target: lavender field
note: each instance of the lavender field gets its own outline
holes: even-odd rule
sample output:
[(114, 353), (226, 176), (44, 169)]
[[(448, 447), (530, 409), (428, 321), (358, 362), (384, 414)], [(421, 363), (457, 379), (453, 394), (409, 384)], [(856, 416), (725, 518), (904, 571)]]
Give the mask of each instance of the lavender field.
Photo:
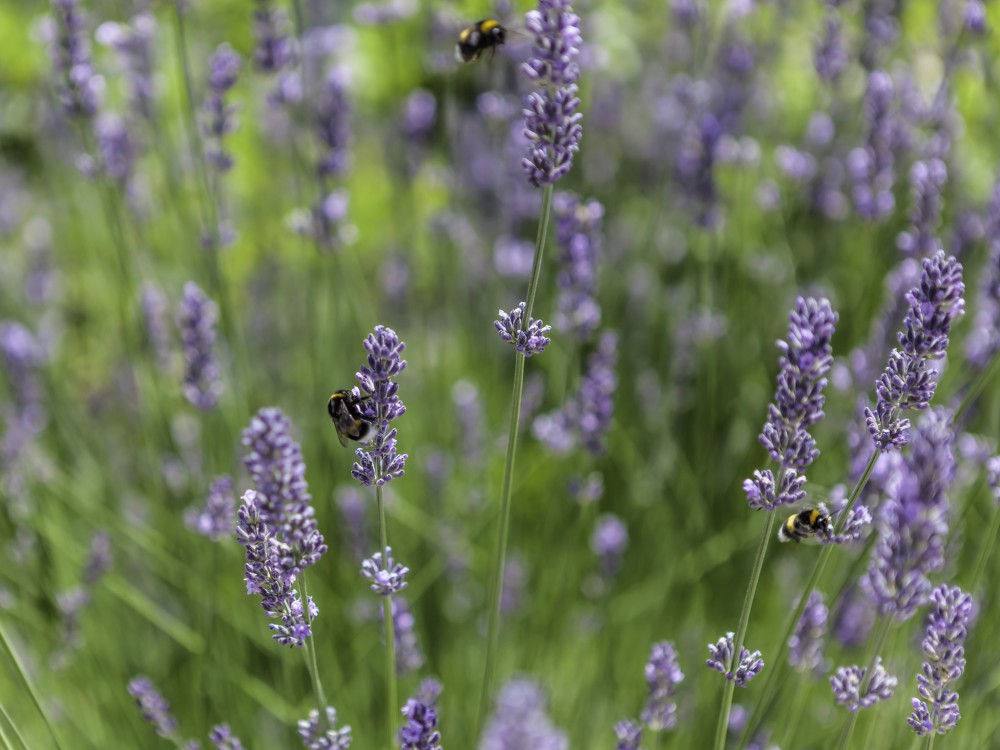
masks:
[(0, 747), (7, 749), (615, 750), (1000, 749), (1000, 606), (996, 594), (1000, 498), (1000, 6), (981, 0), (544, 0), (437, 3), (419, 0), (3, 0), (0, 18)]

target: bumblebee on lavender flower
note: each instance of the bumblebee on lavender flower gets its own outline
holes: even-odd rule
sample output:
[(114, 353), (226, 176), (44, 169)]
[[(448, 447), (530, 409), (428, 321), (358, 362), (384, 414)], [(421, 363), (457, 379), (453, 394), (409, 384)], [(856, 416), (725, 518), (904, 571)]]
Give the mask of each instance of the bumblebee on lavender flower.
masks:
[(821, 503), (815, 506), (808, 507), (790, 515), (778, 530), (777, 537), (780, 542), (817, 542), (824, 538), (830, 538), (833, 534), (833, 527), (830, 514), (826, 506)]
[(483, 19), (462, 30), (459, 34), (455, 54), (458, 61), (464, 63), (471, 63), (479, 60), (485, 51), (489, 50), (491, 60), (498, 46), (505, 44), (508, 30), (495, 19)]
[(356, 387), (351, 390), (338, 390), (330, 396), (328, 403), (328, 412), (337, 432), (338, 438), (342, 446), (346, 447), (349, 439), (364, 444), (368, 442), (373, 438), (375, 433), (373, 421), (366, 415), (362, 402), (370, 398), (370, 396), (362, 396)]

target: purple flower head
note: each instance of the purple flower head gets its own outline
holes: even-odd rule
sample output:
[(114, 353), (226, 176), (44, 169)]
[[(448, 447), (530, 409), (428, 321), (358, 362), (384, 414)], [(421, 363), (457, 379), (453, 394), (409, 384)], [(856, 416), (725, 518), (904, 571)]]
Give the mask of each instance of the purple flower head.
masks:
[(814, 66), (820, 79), (830, 82), (836, 82), (847, 66), (849, 59), (839, 14), (828, 11), (824, 22), (822, 35), (814, 51)]
[(896, 95), (891, 75), (881, 70), (870, 72), (864, 104), (864, 114), (867, 126), (866, 145), (853, 150), (848, 157), (848, 166), (854, 183), (853, 196), (856, 210), (862, 218), (873, 220), (884, 218), (894, 209), (895, 201), (892, 190), (895, 178), (893, 145), (896, 129), (892, 107)]
[(963, 12), (963, 26), (965, 30), (972, 34), (979, 35), (985, 34), (988, 28), (985, 7), (982, 0), (966, 0), (965, 6)]
[(554, 726), (546, 712), (546, 702), (543, 692), (534, 682), (524, 679), (514, 679), (503, 686), (497, 698), (495, 711), (488, 724), (480, 741), (478, 750), (564, 750), (568, 750), (569, 744), (566, 735)]
[(397, 396), (398, 386), (396, 379), (408, 364), (400, 357), (406, 346), (392, 329), (378, 324), (363, 344), (368, 353), (367, 364), (362, 366), (355, 376), (361, 388), (367, 395), (365, 402), (366, 415), (374, 425), (375, 435), (367, 446), (357, 448), (355, 452), (358, 461), (353, 464), (352, 475), (364, 486), (380, 486), (403, 475), (407, 454), (396, 454), (396, 429), (389, 426), (390, 422), (405, 414), (406, 408)]
[(677, 720), (677, 706), (673, 698), (679, 683), (685, 678), (680, 668), (674, 644), (668, 641), (655, 643), (652, 647), (649, 659), (645, 667), (645, 674), (649, 695), (641, 715), (642, 722), (651, 730), (655, 732), (675, 728)]
[(803, 489), (807, 476), (798, 474), (795, 469), (787, 468), (782, 475), (782, 486), (776, 496), (773, 473), (768, 469), (763, 471), (755, 470), (753, 478), (744, 479), (743, 487), (751, 509), (773, 510), (779, 506), (797, 503), (806, 497), (806, 493)]
[(172, 358), (170, 333), (168, 329), (168, 303), (165, 296), (156, 285), (146, 281), (142, 286), (140, 294), (143, 316), (148, 344), (157, 367), (162, 371), (170, 371)]
[(141, 712), (143, 719), (153, 727), (159, 736), (167, 738), (176, 738), (177, 722), (171, 714), (169, 705), (146, 676), (137, 676), (128, 683), (128, 691), (135, 700)]
[(383, 565), (383, 552), (375, 552), (371, 558), (366, 559), (362, 562), (361, 573), (364, 578), (370, 582), (372, 591), (383, 596), (391, 596), (406, 588), (408, 584), (405, 578), (409, 571), (407, 567), (395, 562), (391, 555), (391, 547), (387, 547), (385, 551), (386, 563)]
[(685, 200), (692, 205), (697, 225), (703, 228), (714, 228), (720, 221), (718, 188), (715, 178), (715, 164), (719, 160), (721, 145), (725, 131), (718, 118), (712, 114), (706, 114), (700, 118), (690, 122), (685, 132), (677, 154), (676, 166), (677, 178), (684, 192)]
[[(405, 675), (420, 669), (424, 663), (424, 656), (419, 646), (415, 630), (415, 618), (411, 612), (408, 604), (402, 595), (397, 595), (391, 599), (392, 616), (396, 650), (396, 670), (399, 675)], [(380, 614), (384, 611), (379, 607)]]
[(185, 514), (185, 523), (190, 530), (207, 537), (214, 541), (218, 541), (230, 535), (235, 525), (235, 502), (233, 480), (229, 475), (222, 475), (213, 480), (210, 486), (204, 508), (190, 507)]
[(272, 623), (268, 626), (273, 632), (272, 638), (280, 644), (300, 647), (304, 646), (304, 639), (312, 635), (310, 624), (319, 613), (310, 596), (308, 603), (308, 613), (304, 608), (297, 590), (293, 587), (294, 579), (285, 572), (285, 562), (291, 555), (287, 545), (277, 539), (262, 518), (257, 504), (260, 494), (250, 489), (243, 496), (244, 504), (238, 509), (237, 540), (246, 550), (245, 579), (248, 595), (261, 595), (261, 605), (269, 619), (280, 619), (281, 623)]
[(615, 750), (638, 750), (641, 742), (644, 728), (643, 724), (627, 719), (617, 721), (613, 728), (618, 741), (615, 746)]
[(351, 117), (350, 86), (351, 78), (350, 69), (344, 66), (334, 66), (327, 72), (316, 107), (315, 120), (315, 132), (321, 148), (316, 167), (319, 175), (324, 178), (344, 176), (350, 166)]
[(522, 329), (526, 303), (521, 301), (518, 306), (511, 310), (509, 314), (502, 310), (498, 311), (499, 318), (494, 325), (501, 339), (515, 346), (516, 350), (527, 357), (543, 352), (552, 341), (546, 335), (552, 327), (544, 324), (542, 320), (529, 319), (526, 326)]
[(539, 87), (524, 100), (525, 136), (529, 141), (528, 155), (521, 161), (531, 184), (537, 187), (553, 184), (569, 172), (582, 135), (581, 116), (577, 111), (580, 102), (577, 96), (579, 71), (577, 60), (582, 42), (578, 16), (573, 12), (569, 0), (539, 0), (537, 9), (526, 13), (525, 22), (528, 30), (536, 36), (531, 58), (523, 66), (523, 72)]
[(344, 525), (343, 541), (351, 550), (353, 559), (359, 561), (363, 559), (369, 544), (369, 534), (367, 522), (367, 509), (368, 505), (360, 490), (352, 485), (339, 488), (335, 494), (335, 502)]
[(839, 667), (830, 679), (836, 703), (845, 706), (850, 712), (855, 712), (862, 708), (868, 708), (880, 701), (891, 697), (898, 681), (896, 677), (889, 674), (882, 665), (881, 657), (876, 657), (872, 675), (862, 695), (861, 690), (868, 669), (856, 666)]
[(865, 419), (877, 450), (886, 451), (900, 447), (908, 442), (909, 420), (900, 418), (900, 411), (908, 409), (925, 409), (934, 395), (938, 371), (930, 366), (930, 361), (943, 358), (947, 350), (952, 321), (964, 313), (962, 266), (954, 257), (946, 257), (942, 250), (924, 261), (919, 285), (905, 295), (910, 307), (903, 322), (906, 329), (898, 334), (899, 348), (892, 350), (885, 371), (876, 383), (878, 402), (874, 411), (870, 408), (865, 409)]
[(127, 190), (132, 179), (136, 158), (135, 147), (124, 119), (115, 115), (103, 114), (97, 118), (94, 127), (100, 159), (100, 170), (106, 178), (120, 189)]
[(873, 521), (871, 513), (865, 505), (857, 504), (851, 510), (844, 522), (841, 534), (833, 534), (826, 538), (819, 540), (823, 543), (845, 544), (860, 541), (867, 529), (871, 526)]
[(437, 118), (437, 100), (434, 94), (426, 89), (417, 89), (408, 96), (405, 106), (403, 117), (403, 136), (414, 145), (421, 145), (428, 140)]
[(150, 120), (154, 114), (154, 101), (155, 95), (153, 83), (154, 64), (154, 42), (157, 29), (155, 17), (149, 11), (143, 11), (132, 17), (128, 24), (109, 22), (102, 23), (95, 32), (95, 37), (99, 43), (113, 48), (118, 56), (120, 64), (128, 83), (128, 99), (130, 110), (143, 119)]
[(968, 361), (978, 368), (983, 368), (1000, 349), (1000, 178), (994, 184), (991, 199), (987, 208), (987, 214), (984, 231), (984, 237), (989, 254), (987, 262), (981, 273), (981, 279), (972, 329), (967, 337), (965, 354)]
[(614, 575), (621, 567), (623, 554), (628, 545), (628, 533), (627, 526), (618, 516), (608, 513), (598, 517), (590, 544), (592, 552), (599, 558), (603, 573), (607, 576)]
[(919, 737), (932, 732), (944, 734), (955, 726), (960, 717), (957, 702), (958, 694), (949, 688), (962, 674), (965, 668), (964, 643), (973, 607), (972, 598), (957, 587), (941, 585), (930, 595), (934, 605), (921, 647), (927, 659), (917, 677), (917, 688), (920, 698), (912, 699), (913, 712), (907, 720)]
[(897, 237), (897, 247), (905, 254), (922, 258), (931, 256), (941, 247), (936, 232), (940, 223), (942, 202), (941, 194), (948, 177), (947, 169), (943, 161), (937, 158), (915, 162), (911, 168), (910, 179), (913, 202), (909, 217), (911, 226)]
[(228, 44), (223, 43), (217, 48), (210, 61), (210, 68), (208, 78), (208, 94), (203, 104), (204, 119), (202, 125), (202, 130), (206, 140), (205, 149), (206, 158), (216, 171), (222, 173), (228, 171), (233, 165), (232, 156), (224, 149), (224, 137), (236, 128), (235, 108), (226, 101), (228, 93), (236, 83), (242, 59)]
[(214, 409), (223, 390), (220, 369), (213, 350), (216, 338), (217, 307), (194, 282), (189, 282), (184, 286), (183, 296), (178, 308), (177, 323), (181, 333), (185, 360), (184, 395), (190, 403), (203, 410)]
[(288, 32), (288, 20), (284, 12), (273, 7), (268, 0), (258, 0), (258, 4), (254, 11), (254, 27), (255, 47), (253, 57), (254, 68), (259, 72), (265, 74), (277, 73), (292, 66), (295, 61), (295, 49)]
[(883, 503), (878, 521), (879, 536), (867, 570), (861, 581), (862, 587), (883, 616), (892, 614), (899, 621), (907, 620), (926, 602), (932, 588), (927, 575), (944, 567), (944, 546), (948, 531), (949, 506), (947, 493), (956, 473), (952, 449), (953, 434), (949, 414), (941, 410), (930, 411), (918, 424), (910, 451), (900, 463), (898, 474), (888, 484), (889, 497)]
[(276, 546), (271, 552), (276, 555), (275, 563), (290, 586), (302, 570), (316, 563), (327, 550), (322, 534), (318, 531), (305, 476), (305, 468), (299, 444), (291, 438), (291, 423), (279, 409), (271, 407), (262, 409), (252, 418), (241, 439), (248, 450), (244, 463), (256, 487), (255, 505)]
[(52, 0), (52, 8), (55, 25), (51, 46), (51, 56), (56, 82), (56, 89), (64, 111), (69, 118), (89, 119), (94, 117), (98, 110), (104, 86), (103, 78), (94, 71), (84, 15), (80, 10), (77, 0)]
[(556, 222), (556, 243), (560, 252), (560, 270), (556, 280), (560, 290), (555, 321), (556, 328), (572, 335), (582, 341), (587, 339), (600, 323), (601, 317), (600, 308), (595, 299), (601, 251), (601, 232), (604, 208), (597, 200), (582, 202), (573, 194), (568, 192), (558, 192), (553, 198), (553, 212)]
[(400, 740), (401, 750), (441, 750), (441, 733), (437, 730), (438, 720), (435, 704), (442, 686), (435, 680), (429, 679), (422, 683), (418, 694), (408, 700), (402, 711), (406, 722), (400, 731)]
[(297, 722), (298, 733), (307, 750), (348, 750), (352, 741), (350, 725), (337, 729), (337, 714), (335, 708), (327, 706), (325, 710), (325, 716), (321, 723), (319, 711), (315, 710), (310, 711), (308, 718)]
[(750, 652), (745, 646), (741, 648), (740, 659), (735, 672), (731, 671), (733, 665), (734, 655), (733, 633), (729, 631), (724, 638), (720, 638), (716, 643), (708, 645), (710, 656), (705, 665), (723, 674), (727, 680), (733, 680), (736, 686), (743, 688), (764, 668), (764, 662), (759, 651)]
[(788, 641), (789, 653), (789, 664), (798, 670), (805, 672), (813, 672), (819, 670), (823, 663), (823, 642), (827, 632), (828, 612), (823, 595), (814, 590), (811, 594), (801, 617)]
[(226, 724), (221, 724), (213, 727), (209, 735), (209, 739), (213, 744), (217, 750), (244, 750), (244, 747), (238, 737), (232, 734), (230, 727)]

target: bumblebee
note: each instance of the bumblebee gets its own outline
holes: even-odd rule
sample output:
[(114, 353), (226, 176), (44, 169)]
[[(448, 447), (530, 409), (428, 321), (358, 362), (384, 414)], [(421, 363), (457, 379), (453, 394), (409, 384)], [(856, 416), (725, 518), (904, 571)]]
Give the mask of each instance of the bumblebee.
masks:
[(356, 388), (352, 390), (338, 390), (330, 396), (328, 403), (328, 412), (335, 427), (341, 445), (346, 447), (349, 439), (363, 444), (369, 442), (374, 436), (374, 422), (366, 415), (361, 403), (371, 396), (361, 396)]
[(804, 541), (817, 541), (821, 538), (830, 538), (833, 534), (833, 528), (830, 515), (826, 507), (822, 504), (816, 507), (807, 508), (791, 515), (787, 519), (778, 530), (777, 537), (780, 542), (786, 542), (793, 541), (797, 543)]
[(485, 19), (476, 22), (460, 32), (456, 46), (456, 59), (463, 63), (471, 63), (477, 61), (485, 51), (490, 50), (490, 59), (494, 55), (498, 46), (505, 44), (508, 30), (495, 19)]

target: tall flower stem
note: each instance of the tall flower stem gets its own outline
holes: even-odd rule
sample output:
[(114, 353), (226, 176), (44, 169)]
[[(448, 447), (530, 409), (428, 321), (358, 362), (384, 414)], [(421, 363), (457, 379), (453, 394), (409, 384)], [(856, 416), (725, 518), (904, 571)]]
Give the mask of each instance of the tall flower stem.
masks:
[[(388, 747), (392, 747), (395, 740), (397, 718), (399, 709), (396, 664), (394, 622), (392, 612), (392, 597), (387, 595), (383, 599), (383, 613), (386, 637), (387, 725), (389, 736)], [(382, 549), (382, 559), (387, 565), (388, 555), (387, 530), (382, 485), (376, 485), (376, 497), (379, 525), (380, 545)]]
[[(759, 727), (773, 700), (778, 684), (778, 677), (782, 674), (787, 663), (788, 642), (807, 605), (810, 595), (817, 586), (835, 546), (831, 543), (822, 547), (812, 573), (799, 597), (799, 603), (789, 620), (784, 633), (778, 645), (778, 649), (771, 661), (771, 667), (765, 679), (760, 698), (751, 713), (737, 749), (742, 750)], [(838, 534), (874, 470), (880, 452), (874, 450), (862, 474), (849, 495), (848, 502), (838, 521), (836, 532)]]
[(14, 667), (32, 702), (42, 719), (52, 738), (54, 745), (58, 750), (62, 750), (62, 745), (52, 723), (42, 705), (34, 685), (29, 679), (28, 674), (12, 646), (6, 632), (0, 625), (0, 646)]
[[(869, 686), (877, 658), (883, 647), (892, 622), (892, 617), (884, 614), (880, 619), (877, 632), (867, 670), (859, 686), (858, 692), (859, 696), (864, 696)], [(851, 712), (846, 722), (838, 744), (838, 750), (844, 750), (848, 747), (861, 710), (860, 705), (857, 710)]]
[[(480, 735), (485, 716), (488, 712), (493, 689), (499, 633), (499, 615), (510, 523), (511, 493), (524, 381), (525, 357), (519, 351), (515, 355), (514, 379), (508, 428), (508, 437), (499, 509), (493, 573), (489, 590), (490, 600), (487, 634), (487, 649), (477, 722), (476, 737)], [(525, 310), (522, 321), (522, 330), (526, 330), (536, 296), (551, 211), (553, 188), (550, 183), (543, 188), (541, 211)]]
[[(323, 689), (318, 667), (314, 638), (310, 637), (305, 640), (307, 666), (313, 686), (314, 693), (317, 701), (317, 708), (323, 716), (327, 705), (325, 693)], [(311, 626), (312, 621), (309, 611), (309, 597), (305, 569), (298, 575), (301, 583), (301, 599), (304, 603), (306, 621)]]
[[(751, 611), (763, 564), (772, 534), (775, 521), (775, 511), (768, 511), (767, 520), (759, 543), (750, 581), (747, 588), (737, 629), (733, 642), (733, 659), (738, 662), (741, 658), (742, 649)], [(735, 680), (726, 680), (716, 730), (714, 745), (715, 750), (724, 750), (729, 719), (735, 687)], [(780, 472), (777, 481), (777, 486), (781, 486), (781, 479), (784, 472)]]

